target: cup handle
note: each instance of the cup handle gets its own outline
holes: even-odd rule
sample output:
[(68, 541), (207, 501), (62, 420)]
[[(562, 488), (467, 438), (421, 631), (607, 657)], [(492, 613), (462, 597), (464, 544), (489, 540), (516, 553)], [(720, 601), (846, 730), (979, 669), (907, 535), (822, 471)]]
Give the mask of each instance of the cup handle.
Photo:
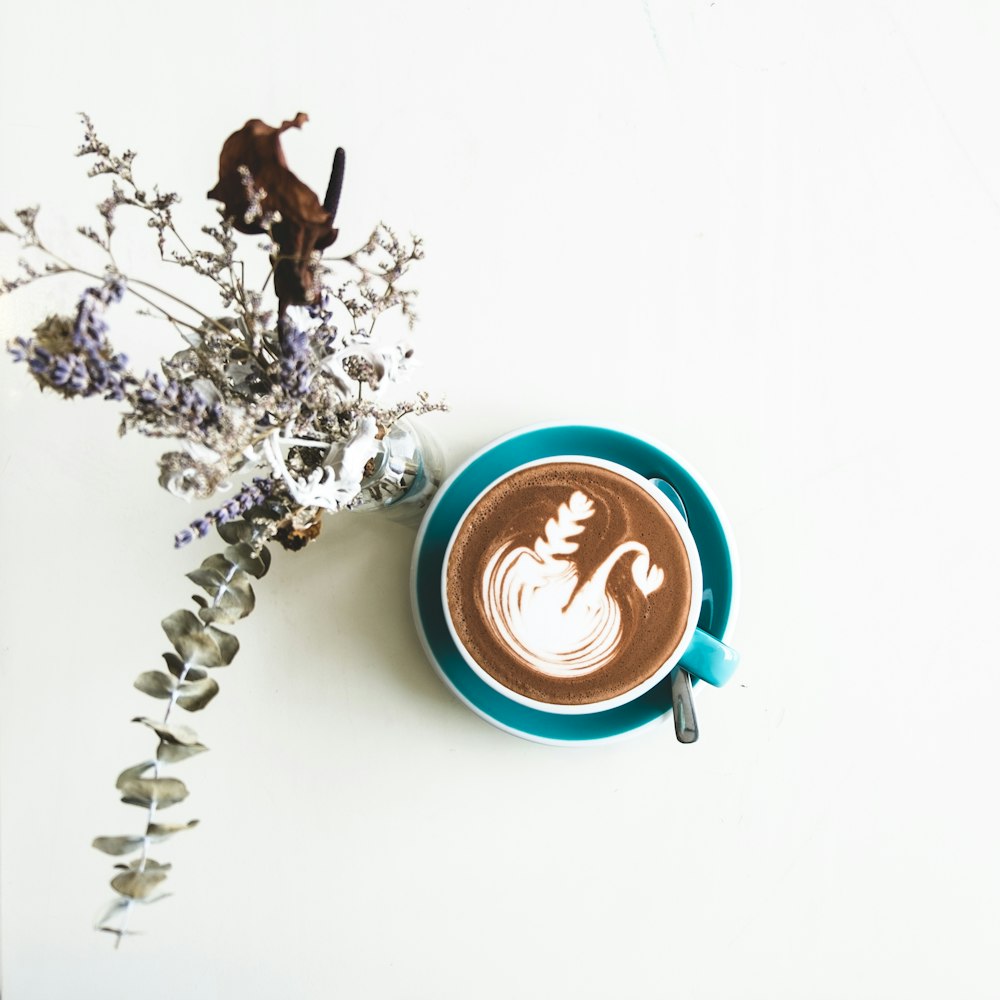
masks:
[[(696, 629), (690, 645), (681, 658), (680, 665), (689, 673), (715, 686), (721, 686), (731, 678), (739, 663), (739, 653), (700, 629)], [(688, 520), (687, 510), (680, 493), (667, 481), (658, 477), (651, 477), (650, 482), (677, 507), (686, 522)]]
[(689, 645), (681, 657), (680, 665), (692, 675), (714, 686), (722, 686), (731, 678), (739, 663), (739, 654), (734, 650), (703, 630), (696, 629)]

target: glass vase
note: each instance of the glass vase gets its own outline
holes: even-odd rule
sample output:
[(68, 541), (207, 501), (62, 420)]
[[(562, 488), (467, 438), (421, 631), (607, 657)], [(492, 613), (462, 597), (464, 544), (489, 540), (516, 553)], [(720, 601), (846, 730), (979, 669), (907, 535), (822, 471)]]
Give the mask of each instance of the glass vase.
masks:
[(419, 422), (400, 418), (378, 443), (378, 450), (373, 458), (370, 473), (363, 479), (358, 497), (350, 506), (353, 511), (381, 511), (393, 520), (416, 527), (443, 479), (443, 457), (438, 443)]

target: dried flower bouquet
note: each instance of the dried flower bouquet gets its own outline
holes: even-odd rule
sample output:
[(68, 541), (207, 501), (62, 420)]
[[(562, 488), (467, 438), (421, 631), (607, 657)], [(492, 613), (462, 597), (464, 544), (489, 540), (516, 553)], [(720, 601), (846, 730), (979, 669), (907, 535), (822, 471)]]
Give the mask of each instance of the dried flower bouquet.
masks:
[[(413, 327), (413, 290), (403, 284), (410, 267), (423, 253), (420, 239), (403, 240), (381, 223), (363, 247), (333, 261), (320, 256), (338, 237), (334, 223), (344, 175), (344, 152), (338, 148), (324, 201), (289, 170), (280, 143), (281, 133), (306, 123), (302, 113), (274, 128), (255, 118), (228, 138), (221, 149), (219, 179), (208, 196), (221, 202), (218, 221), (201, 229), (208, 248), (194, 248), (177, 230), (172, 211), (179, 196), (140, 187), (133, 172), (135, 153), (113, 154), (84, 115), (84, 141), (77, 154), (91, 160), (89, 176), (110, 178), (110, 193), (97, 204), (100, 227), (81, 225), (77, 230), (107, 257), (103, 273), (78, 267), (49, 247), (38, 230), (37, 207), (18, 210), (18, 227), (0, 222), (0, 233), (19, 241), (22, 251), (14, 276), (0, 280), (0, 294), (61, 274), (89, 279), (72, 315), (49, 315), (27, 336), (14, 336), (7, 348), (42, 388), (69, 398), (98, 396), (123, 406), (120, 429), (177, 442), (159, 459), (159, 484), (182, 498), (215, 503), (176, 534), (178, 548), (216, 527), (226, 546), (187, 575), (204, 592), (161, 622), (170, 646), (161, 669), (146, 670), (135, 681), (136, 689), (167, 704), (159, 717), (136, 717), (157, 739), (154, 755), (122, 771), (116, 783), (123, 802), (144, 809), (144, 826), (134, 834), (97, 837), (93, 846), (121, 859), (111, 883), (116, 896), (98, 925), (121, 941), (135, 906), (165, 898), (161, 887), (171, 866), (152, 859), (149, 848), (198, 822), (163, 822), (160, 813), (187, 798), (187, 787), (169, 768), (207, 749), (192, 728), (176, 721), (173, 710), (200, 711), (219, 692), (213, 671), (232, 662), (240, 645), (228, 628), (254, 610), (252, 580), (261, 578), (270, 566), (269, 540), (295, 550), (317, 536), (323, 514), (357, 507), (380, 442), (401, 417), (444, 408), (421, 394), (409, 402), (386, 404), (382, 390), (405, 374), (413, 353), (407, 341), (375, 332), (376, 321), (389, 309), (398, 309)], [(196, 273), (214, 286), (222, 308), (209, 312), (119, 267), (115, 253), (117, 225), (126, 212), (137, 213), (155, 233), (161, 260)], [(155, 371), (137, 373), (109, 339), (109, 319), (130, 297), (174, 327), (185, 343)], [(262, 290), (247, 286), (237, 233), (261, 236), (270, 267)], [(277, 301), (274, 308), (265, 289), (270, 283)]]

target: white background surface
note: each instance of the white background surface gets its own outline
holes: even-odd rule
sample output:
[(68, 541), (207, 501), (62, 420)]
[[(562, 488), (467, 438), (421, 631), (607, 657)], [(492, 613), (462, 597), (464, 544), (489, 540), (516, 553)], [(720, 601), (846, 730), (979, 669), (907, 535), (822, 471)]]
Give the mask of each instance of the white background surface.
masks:
[[(2, 548), (2, 971), (5, 998), (562, 998), (996, 997), (1000, 991), (996, 791), (996, 463), (1000, 149), (996, 113), (1000, 11), (995, 3), (654, 2), (469, 4), (49, 3), (2, 8), (0, 216), (41, 201), (41, 228), (64, 248), (103, 192), (72, 157), (80, 135), (74, 112), (87, 109), (113, 148), (134, 147), (142, 180), (182, 192), (187, 231), (214, 219), (208, 201), (222, 141), (248, 118), (312, 117), (284, 143), (293, 171), (322, 191), (336, 144), (349, 150), (337, 251), (359, 245), (379, 218), (426, 238), (416, 346), (424, 367), (409, 388), (447, 395), (452, 413), (427, 417), (452, 466), (490, 439), (520, 425), (575, 416), (647, 430), (693, 460), (727, 508), (742, 554), (741, 672), (727, 689), (696, 691), (703, 740), (681, 748), (667, 725), (620, 744), (569, 750), (532, 745), (489, 727), (449, 696), (422, 657), (409, 616), (407, 582), (412, 533), (397, 525), (338, 518), (304, 554), (277, 553), (218, 699), (194, 722), (213, 751), (182, 766), (192, 795), (171, 818), (203, 821), (157, 853), (174, 864), (172, 898), (142, 913), (122, 950), (88, 928), (108, 896), (109, 859), (89, 847), (93, 835), (132, 832), (140, 814), (116, 801), (115, 774), (148, 752), (149, 735), (127, 721), (151, 706), (130, 684), (165, 648), (157, 622), (189, 599), (184, 574), (212, 549), (172, 551), (171, 535), (197, 513), (157, 488), (154, 446), (117, 436), (114, 405), (41, 396), (22, 368), (0, 363)], [(73, 303), (81, 286), (72, 280), (0, 302), (4, 338)], [(172, 336), (121, 306), (114, 328), (119, 347), (148, 362), (174, 347)], [(18, 251), (0, 244), (9, 274)]]

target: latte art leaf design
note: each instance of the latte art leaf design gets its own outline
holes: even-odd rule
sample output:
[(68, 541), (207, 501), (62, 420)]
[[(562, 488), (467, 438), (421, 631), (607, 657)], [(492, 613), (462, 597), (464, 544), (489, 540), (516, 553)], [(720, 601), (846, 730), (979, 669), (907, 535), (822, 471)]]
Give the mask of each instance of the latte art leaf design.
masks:
[(649, 550), (639, 541), (625, 541), (610, 551), (587, 581), (581, 583), (576, 563), (568, 557), (578, 550), (579, 544), (571, 539), (587, 530), (583, 523), (595, 513), (593, 500), (577, 489), (546, 523), (543, 536), (537, 537), (533, 547), (501, 545), (488, 561), (481, 581), (484, 606), (500, 638), (518, 658), (535, 670), (557, 678), (587, 675), (607, 665), (615, 656), (623, 636), (621, 609), (607, 588), (610, 573), (620, 559), (632, 556), (631, 575), (637, 588), (646, 598), (661, 586), (664, 580), (663, 570), (651, 563)]

